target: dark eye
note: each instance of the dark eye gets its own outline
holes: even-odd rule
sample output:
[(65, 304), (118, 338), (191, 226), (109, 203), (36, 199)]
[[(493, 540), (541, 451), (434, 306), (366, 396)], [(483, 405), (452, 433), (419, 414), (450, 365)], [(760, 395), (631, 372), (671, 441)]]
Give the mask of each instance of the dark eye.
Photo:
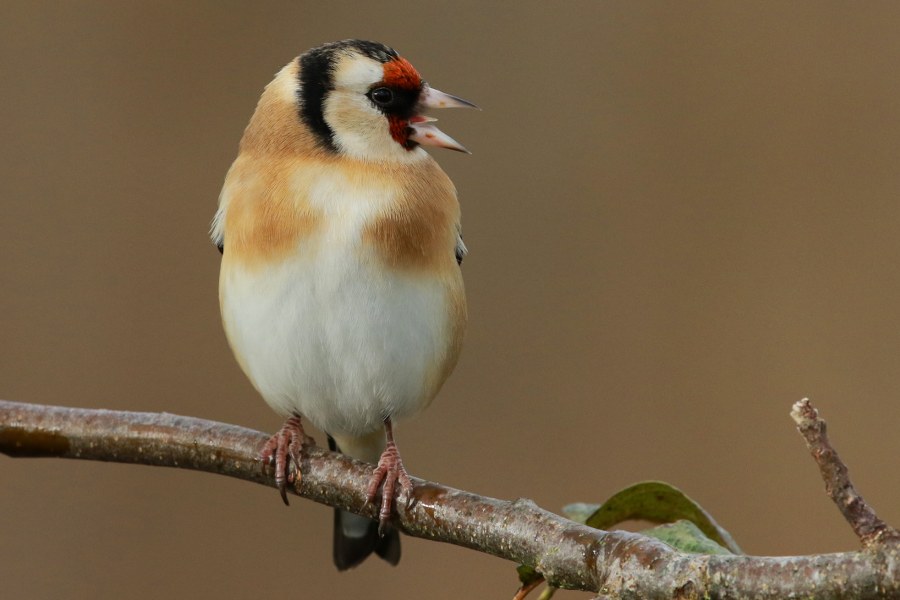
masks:
[(377, 104), (383, 106), (387, 106), (393, 101), (394, 97), (393, 91), (390, 89), (385, 87), (381, 87), (372, 90), (369, 94), (369, 97)]

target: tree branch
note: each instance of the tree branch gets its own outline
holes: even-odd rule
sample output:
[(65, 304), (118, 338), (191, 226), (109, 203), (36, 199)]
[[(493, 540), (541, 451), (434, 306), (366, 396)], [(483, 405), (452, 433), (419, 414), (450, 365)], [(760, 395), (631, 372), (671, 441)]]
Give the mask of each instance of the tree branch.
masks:
[[(623, 531), (606, 532), (583, 526), (541, 509), (529, 500), (502, 501), (415, 479), (414, 503), (409, 509), (400, 505), (392, 523), (409, 536), (455, 544), (535, 567), (554, 586), (626, 598), (783, 598), (788, 596), (818, 598), (880, 598), (900, 596), (900, 547), (892, 536), (873, 536), (865, 551), (794, 557), (711, 556), (683, 554), (656, 540)], [(186, 468), (221, 474), (275, 487), (274, 476), (263, 471), (255, 455), (269, 436), (246, 428), (175, 415), (67, 408), (0, 401), (0, 452), (15, 457), (63, 457)], [(375, 518), (377, 502), (366, 506), (364, 496), (371, 466), (318, 448), (304, 449), (302, 464), (303, 477), (293, 491), (304, 498)]]

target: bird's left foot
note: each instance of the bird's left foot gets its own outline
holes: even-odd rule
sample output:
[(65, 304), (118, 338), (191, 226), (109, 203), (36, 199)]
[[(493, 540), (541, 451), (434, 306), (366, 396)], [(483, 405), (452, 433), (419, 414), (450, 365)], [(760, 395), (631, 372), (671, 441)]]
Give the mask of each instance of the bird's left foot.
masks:
[(406, 470), (403, 465), (397, 448), (393, 440), (389, 440), (384, 451), (381, 456), (378, 465), (374, 470), (368, 486), (366, 495), (367, 503), (373, 503), (379, 487), (383, 484), (381, 505), (379, 513), (379, 534), (383, 536), (390, 518), (396, 489), (399, 482), (401, 493), (406, 495), (408, 505), (413, 496), (413, 484)]
[[(315, 444), (314, 440), (304, 433), (300, 416), (295, 416), (288, 419), (279, 431), (270, 438), (263, 447), (259, 457), (264, 466), (274, 463), (276, 483), (285, 505), (289, 505), (286, 490), (287, 483), (299, 482), (302, 478), (301, 467), (301, 453), (304, 446), (311, 446)], [(290, 469), (292, 463), (294, 468)]]

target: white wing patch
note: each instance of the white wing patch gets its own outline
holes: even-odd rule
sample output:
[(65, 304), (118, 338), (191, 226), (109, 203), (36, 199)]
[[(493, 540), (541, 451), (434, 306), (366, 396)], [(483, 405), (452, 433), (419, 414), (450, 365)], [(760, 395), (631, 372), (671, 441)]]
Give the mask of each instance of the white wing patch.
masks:
[(209, 233), (211, 240), (218, 248), (222, 249), (224, 245), (225, 208), (225, 206), (220, 206), (216, 212), (212, 220)]
[(461, 265), (465, 256), (468, 254), (468, 250), (463, 240), (461, 231), (461, 227), (457, 227), (457, 235), (455, 252), (457, 263)]

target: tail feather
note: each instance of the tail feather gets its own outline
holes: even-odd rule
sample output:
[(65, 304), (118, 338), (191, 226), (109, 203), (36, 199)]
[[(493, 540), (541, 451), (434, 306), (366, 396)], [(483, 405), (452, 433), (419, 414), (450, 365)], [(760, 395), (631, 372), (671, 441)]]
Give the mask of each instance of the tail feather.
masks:
[[(398, 564), (401, 554), (400, 540), (398, 531), (388, 526), (383, 537), (379, 535), (377, 522), (339, 509), (334, 509), (333, 545), (333, 559), (337, 569), (343, 571), (357, 566), (373, 553), (392, 565)], [(329, 449), (333, 451), (341, 451), (334, 439), (328, 435)]]

